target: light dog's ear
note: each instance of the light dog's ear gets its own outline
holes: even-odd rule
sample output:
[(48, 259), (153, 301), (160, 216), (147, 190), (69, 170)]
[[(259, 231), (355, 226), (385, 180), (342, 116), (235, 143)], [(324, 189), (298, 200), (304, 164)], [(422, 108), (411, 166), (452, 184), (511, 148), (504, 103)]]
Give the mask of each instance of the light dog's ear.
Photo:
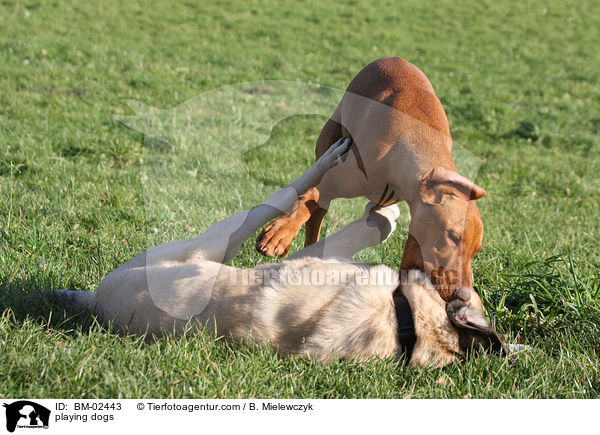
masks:
[(461, 348), (466, 353), (471, 349), (481, 346), (485, 349), (489, 349), (493, 351), (508, 355), (508, 350), (506, 346), (495, 331), (491, 327), (483, 315), (471, 307), (470, 303), (460, 299), (456, 299), (446, 304), (446, 312), (450, 320), (459, 331), (459, 341)]
[(421, 179), (420, 191), (423, 202), (430, 204), (440, 204), (443, 194), (449, 194), (471, 200), (476, 200), (482, 197), (486, 194), (485, 190), (467, 178), (453, 171), (440, 167), (436, 167), (427, 172)]

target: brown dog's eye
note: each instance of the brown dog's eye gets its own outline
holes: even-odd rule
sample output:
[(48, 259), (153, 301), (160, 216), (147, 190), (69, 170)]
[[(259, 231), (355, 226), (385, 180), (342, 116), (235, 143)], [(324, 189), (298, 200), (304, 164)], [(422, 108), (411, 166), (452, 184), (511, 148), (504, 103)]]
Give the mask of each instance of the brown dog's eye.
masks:
[(450, 230), (447, 233), (450, 240), (456, 245), (458, 245), (461, 241), (461, 237), (457, 235), (454, 231)]

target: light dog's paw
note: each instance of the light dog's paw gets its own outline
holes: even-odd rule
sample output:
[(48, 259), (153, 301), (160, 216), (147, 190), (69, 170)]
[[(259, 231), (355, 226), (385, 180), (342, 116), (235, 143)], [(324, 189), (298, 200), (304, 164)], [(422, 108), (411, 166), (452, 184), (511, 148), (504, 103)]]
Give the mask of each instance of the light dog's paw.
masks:
[(290, 218), (284, 217), (276, 220), (264, 229), (258, 237), (256, 243), (256, 249), (262, 254), (266, 256), (275, 256), (284, 257), (288, 252), (294, 239), (299, 231), (299, 227), (290, 222)]
[(400, 211), (398, 206), (395, 204), (393, 204), (388, 206), (377, 209), (376, 212), (386, 217), (389, 221), (395, 225), (396, 220), (398, 219), (400, 215)]
[(395, 204), (383, 207), (380, 206), (373, 202), (367, 204), (363, 217), (369, 226), (377, 226), (381, 234), (380, 243), (382, 243), (396, 230), (396, 220), (400, 214), (399, 207)]
[(400, 215), (400, 211), (398, 205), (394, 204), (387, 206), (381, 206), (371, 201), (366, 205), (364, 214), (362, 216), (366, 218), (370, 213), (376, 213), (384, 217), (390, 221), (390, 223), (394, 223), (398, 219)]
[(317, 163), (321, 168), (325, 170), (336, 165), (340, 158), (344, 156), (350, 149), (352, 145), (352, 139), (342, 137), (336, 142), (318, 159)]

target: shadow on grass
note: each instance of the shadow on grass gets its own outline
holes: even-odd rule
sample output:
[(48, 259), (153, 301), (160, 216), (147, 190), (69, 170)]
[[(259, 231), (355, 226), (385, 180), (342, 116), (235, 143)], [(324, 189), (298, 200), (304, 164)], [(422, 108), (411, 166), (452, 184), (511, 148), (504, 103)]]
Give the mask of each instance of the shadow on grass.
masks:
[[(98, 323), (94, 314), (88, 310), (80, 313), (72, 313), (66, 310), (55, 297), (44, 292), (55, 288), (55, 283), (59, 280), (52, 277), (32, 277), (24, 280), (9, 280), (0, 282), (0, 313), (10, 311), (16, 322), (21, 323), (28, 319), (48, 328), (60, 330), (67, 334), (74, 333), (88, 334), (94, 325)], [(70, 283), (73, 288), (81, 288), (84, 284)]]

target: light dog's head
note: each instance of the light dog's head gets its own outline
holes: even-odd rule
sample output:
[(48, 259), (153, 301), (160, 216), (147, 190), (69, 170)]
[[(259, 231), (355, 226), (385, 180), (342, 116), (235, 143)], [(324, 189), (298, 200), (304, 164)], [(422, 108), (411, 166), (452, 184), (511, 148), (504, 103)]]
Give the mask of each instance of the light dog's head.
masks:
[(485, 317), (483, 306), (479, 297), (474, 291), (468, 301), (458, 298), (448, 303), (441, 298), (438, 292), (427, 277), (421, 272), (417, 270), (412, 270), (402, 274), (401, 291), (407, 299), (411, 307), (417, 339), (412, 353), (411, 364), (417, 366), (429, 366), (441, 367), (451, 363), (458, 357), (463, 357), (473, 350), (482, 349), (508, 354), (507, 348), (498, 335), (490, 326)]
[(433, 168), (422, 177), (418, 200), (411, 207), (412, 220), (409, 229), (409, 236), (406, 243), (401, 266), (402, 270), (418, 269), (424, 271), (438, 290), (444, 300), (449, 301), (457, 297), (467, 297), (473, 293), (471, 263), (473, 258), (481, 248), (483, 236), (483, 225), (475, 201), (485, 195), (486, 191), (466, 178), (453, 171), (442, 168)]

